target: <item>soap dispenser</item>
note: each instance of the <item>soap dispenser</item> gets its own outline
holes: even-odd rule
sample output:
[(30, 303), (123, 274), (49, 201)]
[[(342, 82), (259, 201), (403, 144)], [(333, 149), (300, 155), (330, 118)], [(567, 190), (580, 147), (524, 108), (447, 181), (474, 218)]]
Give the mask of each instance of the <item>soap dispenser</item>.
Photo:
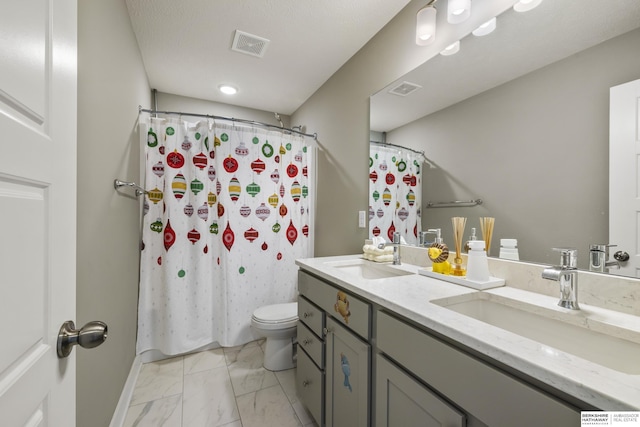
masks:
[(486, 282), (490, 280), (487, 256), (485, 249), (485, 242), (481, 240), (468, 241), (470, 249), (468, 253), (467, 266), (467, 273), (466, 278), (471, 281), (478, 282)]
[(478, 240), (476, 234), (476, 228), (472, 228), (471, 235), (466, 243), (465, 242), (464, 251), (466, 253), (468, 253), (470, 249), (469, 246), (469, 242), (471, 241)]
[(433, 272), (447, 275), (451, 274), (451, 265), (448, 261), (449, 254), (449, 250), (446, 244), (444, 244), (441, 235), (441, 229), (429, 229), (428, 232), (432, 232), (436, 234), (435, 241), (428, 248), (428, 258), (433, 262), (432, 269)]

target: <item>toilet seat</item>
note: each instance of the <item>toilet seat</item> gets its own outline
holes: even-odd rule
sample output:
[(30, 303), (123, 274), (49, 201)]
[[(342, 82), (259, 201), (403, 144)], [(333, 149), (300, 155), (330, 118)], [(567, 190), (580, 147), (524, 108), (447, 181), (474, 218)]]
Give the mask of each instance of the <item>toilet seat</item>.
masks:
[(276, 304), (261, 307), (255, 310), (252, 316), (252, 321), (258, 325), (261, 328), (266, 330), (271, 329), (283, 329), (295, 327), (298, 319), (297, 312), (297, 302), (292, 303)]

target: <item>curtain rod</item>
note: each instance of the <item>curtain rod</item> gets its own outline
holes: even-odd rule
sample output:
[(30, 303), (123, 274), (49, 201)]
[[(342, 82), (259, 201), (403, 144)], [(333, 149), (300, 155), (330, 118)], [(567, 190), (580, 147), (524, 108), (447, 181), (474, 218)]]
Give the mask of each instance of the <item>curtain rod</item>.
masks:
[(420, 151), (410, 148), (395, 144), (384, 142), (378, 141), (374, 141), (370, 140), (370, 143), (376, 144), (384, 146), (388, 146), (406, 150), (413, 152), (422, 156), (424, 160), (431, 168), (435, 167), (428, 159), (425, 154), (424, 151)]
[(284, 131), (295, 133), (303, 136), (310, 137), (317, 141), (317, 133), (309, 134), (299, 131), (295, 129), (287, 128), (266, 123), (244, 119), (230, 118), (222, 116), (203, 114), (166, 111), (160, 111), (156, 109), (145, 109), (139, 106), (139, 113), (144, 112), (152, 114), (180, 115), (223, 120), (266, 127), (278, 129)]

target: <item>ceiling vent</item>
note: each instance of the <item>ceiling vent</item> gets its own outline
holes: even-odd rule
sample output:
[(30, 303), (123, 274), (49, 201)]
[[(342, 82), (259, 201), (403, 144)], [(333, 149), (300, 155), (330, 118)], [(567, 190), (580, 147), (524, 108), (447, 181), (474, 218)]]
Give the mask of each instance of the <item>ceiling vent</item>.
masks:
[(232, 50), (238, 52), (258, 57), (263, 57), (270, 40), (237, 30), (236, 29), (232, 46)]
[(421, 88), (421, 86), (416, 84), (404, 81), (404, 82), (389, 90), (389, 93), (400, 96), (406, 96)]

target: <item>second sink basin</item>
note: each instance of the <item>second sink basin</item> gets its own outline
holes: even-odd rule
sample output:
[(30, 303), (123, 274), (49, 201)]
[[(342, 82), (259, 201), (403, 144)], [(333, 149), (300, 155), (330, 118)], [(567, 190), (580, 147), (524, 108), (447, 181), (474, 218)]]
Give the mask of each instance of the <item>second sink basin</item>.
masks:
[(382, 264), (377, 264), (373, 262), (362, 259), (331, 262), (325, 263), (330, 267), (335, 268), (362, 279), (372, 280), (373, 279), (380, 279), (415, 274), (410, 272)]
[[(457, 297), (435, 300), (431, 302), (464, 315), (532, 340), (549, 347), (546, 352), (553, 353), (554, 348), (620, 372), (635, 375), (640, 374), (640, 335), (639, 331), (615, 327), (586, 311), (569, 313), (528, 303), (527, 302), (485, 292), (478, 292)], [(600, 332), (594, 329), (606, 330), (607, 333)]]

